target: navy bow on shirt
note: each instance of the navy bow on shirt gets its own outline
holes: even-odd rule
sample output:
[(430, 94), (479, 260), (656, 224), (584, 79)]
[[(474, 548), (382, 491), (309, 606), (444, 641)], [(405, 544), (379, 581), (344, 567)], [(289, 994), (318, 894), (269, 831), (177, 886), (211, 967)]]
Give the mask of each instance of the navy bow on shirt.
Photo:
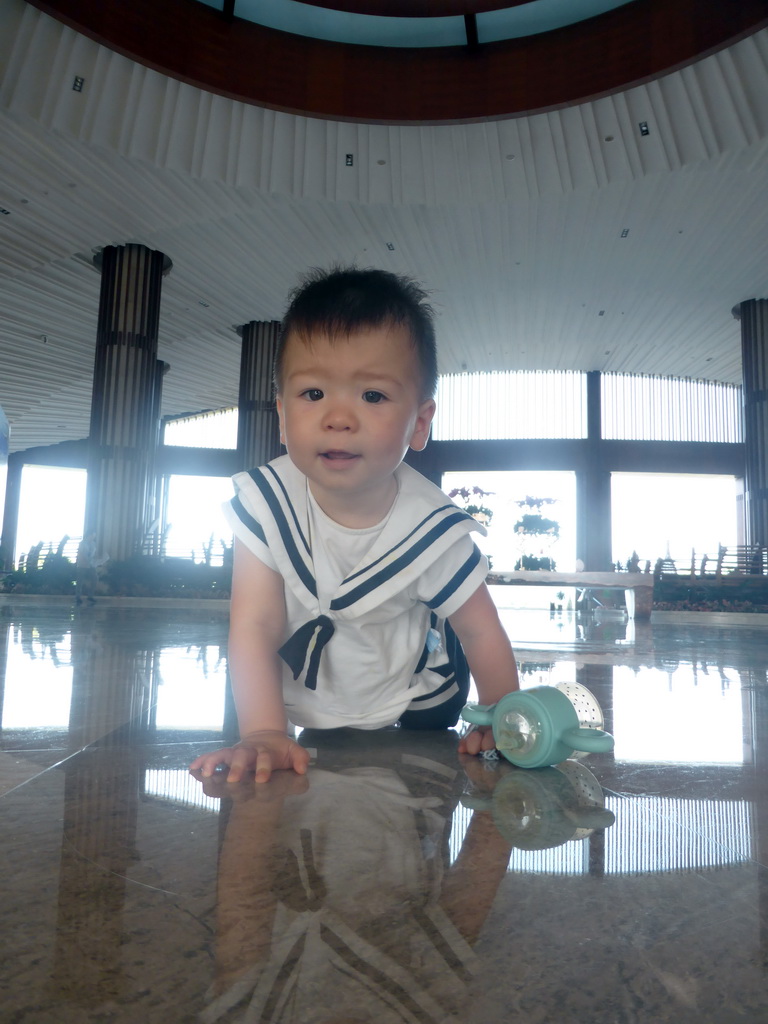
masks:
[(316, 690), (320, 656), (324, 648), (333, 635), (335, 628), (331, 619), (324, 614), (300, 626), (278, 651), (279, 656), (284, 660), (293, 673), (293, 678), (297, 679), (307, 663), (305, 686), (312, 690)]

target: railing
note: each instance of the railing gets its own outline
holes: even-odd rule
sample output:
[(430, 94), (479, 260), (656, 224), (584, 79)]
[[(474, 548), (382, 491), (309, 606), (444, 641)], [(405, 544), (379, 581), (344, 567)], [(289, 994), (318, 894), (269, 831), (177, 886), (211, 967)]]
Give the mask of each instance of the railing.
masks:
[(655, 576), (669, 575), (682, 576), (693, 578), (711, 578), (720, 580), (724, 577), (745, 576), (768, 576), (768, 549), (760, 545), (735, 545), (727, 547), (720, 545), (716, 554), (692, 551), (690, 562), (683, 564), (671, 559), (657, 559), (654, 571)]
[(57, 543), (47, 542), (40, 542), (34, 545), (26, 552), (22, 552), (17, 559), (17, 568), (26, 566), (27, 570), (34, 570), (39, 569), (44, 565), (46, 558), (53, 554), (62, 555), (75, 564), (81, 538), (74, 538), (66, 537)]

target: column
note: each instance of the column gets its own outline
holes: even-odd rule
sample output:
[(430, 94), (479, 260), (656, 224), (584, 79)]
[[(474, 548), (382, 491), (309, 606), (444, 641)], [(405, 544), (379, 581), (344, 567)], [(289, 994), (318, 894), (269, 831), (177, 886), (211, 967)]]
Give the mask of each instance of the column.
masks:
[(588, 426), (585, 462), (577, 472), (577, 556), (587, 571), (610, 571), (612, 564), (611, 537), (611, 498), (610, 473), (603, 468), (601, 456), (601, 383), (599, 371), (587, 372), (587, 420)]
[(150, 484), (158, 436), (158, 380), (162, 375), (158, 368), (157, 351), (161, 281), (172, 265), (167, 255), (138, 244), (106, 247), (94, 260), (102, 274), (91, 413), (86, 508), (86, 529), (95, 529), (99, 548), (111, 559), (121, 561), (140, 551), (149, 525), (147, 511), (153, 489)]
[(282, 454), (273, 385), (273, 366), (281, 326), (279, 321), (262, 322), (252, 321), (237, 329), (242, 339), (238, 410), (238, 461), (241, 469), (246, 470), (262, 465)]
[(161, 440), (161, 415), (163, 378), (170, 368), (170, 364), (158, 359), (156, 363), (154, 387), (152, 399), (153, 404), (150, 419), (153, 426), (153, 434), (150, 444), (150, 458), (147, 469), (147, 482), (146, 505), (144, 519), (146, 525), (143, 549), (145, 554), (159, 556), (162, 551), (162, 538), (161, 525), (163, 517), (162, 503), (163, 499), (163, 491), (157, 468), (157, 455)]
[[(8, 468), (9, 444), (9, 423), (0, 405), (0, 508), (4, 509), (6, 496), (6, 484)], [(4, 542), (5, 526), (5, 515), (0, 522), (0, 565), (0, 569), (5, 568), (5, 546)]]
[[(125, 932), (132, 926), (124, 918), (129, 873), (136, 860), (137, 824), (143, 786), (146, 725), (157, 698), (157, 651), (151, 649), (152, 637), (140, 645), (114, 642), (109, 619), (97, 611), (72, 630), (72, 662), (73, 678), (68, 741), (69, 751), (81, 753), (64, 761), (62, 842), (58, 882), (56, 940), (49, 985), (64, 998), (88, 1008), (119, 1000), (125, 991), (126, 971), (122, 956)], [(90, 1017), (83, 1009), (82, 1019)]]
[(9, 638), (9, 634), (11, 627), (11, 621), (9, 619), (4, 622), (0, 622), (0, 728), (2, 728), (3, 722), (5, 691), (5, 685), (8, 661), (8, 653), (10, 645)]
[(745, 456), (745, 484), (744, 497), (746, 544), (768, 546), (768, 299), (750, 299), (739, 304), (732, 311), (741, 324), (742, 373)]
[(2, 532), (0, 536), (0, 569), (12, 570), (15, 566), (15, 553), (17, 538), (23, 464), (20, 453), (14, 453), (8, 456)]

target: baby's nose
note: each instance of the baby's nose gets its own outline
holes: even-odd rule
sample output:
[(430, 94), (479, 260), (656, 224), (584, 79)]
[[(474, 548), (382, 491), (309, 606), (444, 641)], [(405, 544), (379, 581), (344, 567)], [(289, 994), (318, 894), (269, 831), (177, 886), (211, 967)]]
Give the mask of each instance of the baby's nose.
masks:
[(353, 411), (348, 403), (340, 401), (334, 403), (328, 407), (324, 420), (324, 425), (327, 429), (342, 430), (353, 429), (356, 424), (356, 418)]

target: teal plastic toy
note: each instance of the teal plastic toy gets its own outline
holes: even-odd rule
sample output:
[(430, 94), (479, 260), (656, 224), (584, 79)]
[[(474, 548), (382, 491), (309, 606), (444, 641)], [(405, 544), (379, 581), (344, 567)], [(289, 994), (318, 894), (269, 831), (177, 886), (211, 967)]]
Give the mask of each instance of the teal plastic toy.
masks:
[(474, 725), (491, 726), (498, 752), (514, 765), (525, 768), (537, 768), (556, 765), (575, 755), (611, 751), (614, 745), (613, 737), (603, 730), (603, 716), (598, 701), (588, 689), (577, 683), (564, 683), (557, 686), (538, 686), (507, 694), (495, 705), (487, 706), (474, 703), (467, 704), (461, 713), (462, 719)]

